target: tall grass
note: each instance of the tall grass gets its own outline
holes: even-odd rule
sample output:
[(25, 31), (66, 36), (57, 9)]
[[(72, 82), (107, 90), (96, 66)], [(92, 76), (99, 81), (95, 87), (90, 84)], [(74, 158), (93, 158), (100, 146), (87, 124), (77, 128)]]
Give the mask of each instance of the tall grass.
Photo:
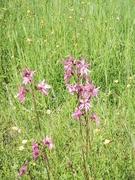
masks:
[[(82, 160), (79, 141), (80, 137), (79, 130), (79, 124), (71, 118), (71, 114), (75, 106), (75, 100), (66, 91), (63, 79), (63, 59), (69, 55), (73, 55), (77, 58), (84, 56), (91, 65), (91, 75), (95, 84), (100, 87), (100, 94), (97, 104), (97, 111), (101, 119), (101, 123), (99, 129), (94, 131), (93, 144), (88, 160), (91, 179), (134, 179), (135, 175), (135, 122), (135, 54), (135, 2), (132, 0), (69, 0), (12, 0), (1, 0), (1, 14), (0, 18), (1, 26), (1, 49), (0, 72), (0, 137), (1, 141), (0, 156), (0, 175), (1, 179), (16, 179), (19, 168), (25, 159), (31, 155), (31, 143), (33, 139), (40, 139), (45, 132), (53, 137), (55, 144), (55, 149), (50, 155), (50, 162), (54, 179), (84, 179), (82, 169)], [(30, 96), (25, 105), (21, 105), (15, 97), (17, 93), (20, 82), (20, 73), (26, 66), (36, 71), (36, 78), (39, 80), (44, 77), (53, 88), (52, 94), (49, 98), (45, 98), (39, 95), (38, 98), (42, 129), (42, 133), (33, 129), (33, 116), (30, 104)], [(46, 179), (47, 175), (43, 164), (32, 164), (30, 167), (32, 171), (34, 179)], [(23, 151), (19, 151), (19, 147), (23, 139), (27, 139), (28, 142)], [(21, 128), (21, 133), (16, 133), (10, 130), (14, 126)], [(104, 142), (108, 138), (111, 142), (105, 146)], [(51, 109), (51, 114), (47, 114), (47, 109)], [(25, 175), (24, 179), (30, 178)]]

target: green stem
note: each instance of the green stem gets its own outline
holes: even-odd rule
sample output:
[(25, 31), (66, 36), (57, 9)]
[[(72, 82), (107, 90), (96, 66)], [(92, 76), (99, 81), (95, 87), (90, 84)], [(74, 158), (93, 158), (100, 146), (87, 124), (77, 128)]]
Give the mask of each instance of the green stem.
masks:
[[(84, 175), (86, 180), (87, 180), (91, 179), (89, 177), (89, 173), (87, 167), (86, 159), (84, 149), (83, 151), (83, 146), (81, 150), (82, 150), (82, 153), (83, 162), (84, 170)], [(82, 125), (80, 120), (80, 133), (83, 140), (83, 138)]]
[[(47, 171), (47, 177), (48, 177), (48, 180), (52, 179), (50, 178), (50, 166), (49, 166), (49, 161), (48, 160), (47, 154), (46, 157), (42, 156), (43, 160), (45, 161), (46, 172)], [(45, 153), (46, 154), (46, 153)], [(46, 163), (47, 162), (47, 163)]]
[(40, 119), (39, 118), (37, 108), (36, 100), (33, 87), (31, 88), (32, 92), (32, 97), (34, 108), (36, 118), (38, 122), (38, 126), (40, 131), (41, 131)]

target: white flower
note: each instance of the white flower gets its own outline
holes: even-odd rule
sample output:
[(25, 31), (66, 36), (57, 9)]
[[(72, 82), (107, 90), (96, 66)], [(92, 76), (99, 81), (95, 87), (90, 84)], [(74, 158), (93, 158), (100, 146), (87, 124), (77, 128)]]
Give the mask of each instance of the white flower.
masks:
[(118, 80), (114, 80), (114, 83), (118, 83), (119, 81)]
[(48, 109), (46, 112), (48, 115), (51, 114), (51, 110)]
[(22, 139), (22, 144), (26, 144), (27, 142), (28, 141), (24, 139), (23, 141)]
[(10, 128), (13, 129), (11, 130), (18, 131), (18, 127), (15, 126)]
[(21, 151), (25, 150), (24, 149), (24, 146), (20, 146), (19, 149)]
[(112, 140), (106, 139), (105, 140), (103, 143), (105, 145), (109, 144), (111, 141)]
[(127, 88), (130, 88), (132, 86), (129, 84), (127, 84)]
[(14, 131), (18, 131), (16, 132), (21, 133), (21, 129), (16, 126), (10, 128)]

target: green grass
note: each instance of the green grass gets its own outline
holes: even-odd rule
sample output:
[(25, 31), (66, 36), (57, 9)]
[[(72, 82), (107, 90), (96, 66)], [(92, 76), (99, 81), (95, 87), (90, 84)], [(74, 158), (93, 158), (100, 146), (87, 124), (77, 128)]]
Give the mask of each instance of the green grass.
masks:
[[(135, 111), (135, 4), (134, 0), (39, 0), (1, 0), (1, 13), (0, 17), (1, 27), (1, 49), (0, 72), (0, 139), (1, 143), (0, 152), (0, 179), (17, 179), (18, 170), (25, 160), (31, 156), (31, 143), (33, 139), (41, 140), (44, 136), (45, 132), (53, 137), (55, 144), (55, 150), (50, 155), (50, 165), (55, 179), (62, 180), (73, 179), (84, 180), (83, 171), (82, 158), (80, 144), (79, 124), (72, 119), (71, 115), (75, 107), (75, 99), (66, 92), (63, 79), (63, 61), (66, 56), (71, 55), (76, 58), (85, 57), (91, 65), (91, 76), (95, 84), (100, 87), (100, 94), (94, 106), (100, 117), (101, 121), (99, 133), (94, 133), (91, 152), (87, 160), (89, 165), (91, 179), (98, 180), (114, 180), (130, 180), (135, 179)], [(46, 79), (48, 83), (52, 85), (53, 89), (52, 93), (48, 98), (38, 95), (37, 99), (40, 119), (42, 126), (42, 131), (35, 130), (34, 127), (35, 120), (32, 109), (31, 97), (29, 95), (25, 105), (21, 105), (15, 97), (21, 82), (20, 73), (26, 66), (36, 71), (36, 81)], [(45, 168), (41, 162), (37, 162), (36, 165), (31, 164), (30, 167), (32, 173), (33, 179), (47, 179)], [(27, 139), (28, 142), (23, 151), (18, 151), (23, 139)], [(68, 166), (68, 161), (72, 161), (75, 172), (75, 177)], [(14, 133), (10, 128), (14, 126), (21, 128), (21, 133)], [(106, 147), (103, 143), (106, 138), (112, 141)], [(52, 110), (50, 115), (46, 114), (47, 109)], [(30, 179), (27, 175), (23, 179)], [(118, 83), (114, 82), (118, 79)]]

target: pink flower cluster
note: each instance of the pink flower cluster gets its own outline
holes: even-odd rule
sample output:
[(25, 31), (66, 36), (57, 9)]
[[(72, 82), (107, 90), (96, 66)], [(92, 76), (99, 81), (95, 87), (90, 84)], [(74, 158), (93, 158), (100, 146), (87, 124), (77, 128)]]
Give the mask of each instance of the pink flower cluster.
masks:
[[(26, 68), (22, 73), (22, 84), (20, 88), (19, 87), (19, 91), (17, 95), (18, 98), (21, 103), (25, 103), (24, 102), (26, 98), (26, 94), (29, 92), (31, 92), (27, 89), (27, 85), (29, 84), (32, 84), (33, 78), (35, 73), (36, 72)], [(44, 95), (47, 96), (49, 92), (49, 89), (52, 87), (50, 86), (43, 80), (43, 81), (39, 83), (36, 87), (36, 89)]]
[[(52, 150), (54, 148), (54, 144), (51, 138), (47, 136), (45, 136), (47, 137), (43, 139), (42, 144), (44, 147), (50, 149), (48, 150)], [(40, 155), (39, 146), (39, 144), (37, 143), (33, 143), (32, 145), (32, 149), (33, 159), (36, 160), (37, 160)]]
[(54, 146), (53, 142), (51, 138), (47, 136), (43, 141), (43, 144), (46, 148), (47, 146), (49, 150), (53, 149), (54, 147)]
[(26, 162), (20, 169), (19, 172), (19, 176), (22, 176), (26, 174), (28, 166)]
[(32, 146), (32, 152), (34, 160), (38, 160), (37, 159), (39, 156), (39, 147), (37, 143), (33, 143)]
[[(72, 57), (68, 57), (64, 62), (64, 79), (68, 92), (73, 95), (75, 94), (77, 95), (78, 103), (78, 104), (73, 115), (72, 115), (74, 119), (79, 120), (80, 120), (80, 118), (90, 110), (91, 106), (91, 100), (93, 97), (97, 97), (99, 90), (100, 89), (95, 87), (95, 86), (90, 79), (89, 74), (89, 64), (86, 63), (84, 59), (77, 60)], [(74, 84), (70, 82), (75, 82)], [(95, 122), (96, 120), (98, 118), (95, 118)]]
[[(41, 144), (39, 143), (37, 143), (33, 142), (32, 145), (32, 155), (34, 160), (36, 161), (40, 156), (44, 157), (44, 154), (43, 147), (45, 148), (49, 148), (47, 149), (52, 150), (54, 148), (54, 144), (52, 139), (50, 137), (46, 136), (43, 140)], [(19, 172), (19, 176), (22, 176), (26, 174), (28, 167), (28, 161), (20, 168)], [(48, 155), (46, 154), (45, 154), (46, 156)], [(40, 148), (41, 145), (41, 150)]]

